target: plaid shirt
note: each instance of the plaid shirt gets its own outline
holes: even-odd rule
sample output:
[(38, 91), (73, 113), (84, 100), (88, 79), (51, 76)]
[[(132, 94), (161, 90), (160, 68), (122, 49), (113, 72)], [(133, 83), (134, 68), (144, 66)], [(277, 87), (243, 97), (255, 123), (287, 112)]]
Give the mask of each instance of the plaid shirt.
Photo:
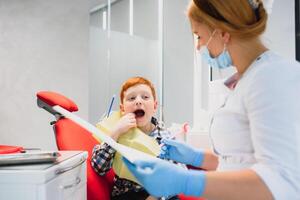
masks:
[[(115, 155), (116, 151), (116, 150), (112, 148), (112, 147), (105, 143), (101, 143), (103, 144), (97, 145), (94, 147), (91, 161), (91, 164), (95, 171), (101, 176), (105, 175), (112, 167), (113, 159)], [(114, 178), (114, 185), (112, 191), (112, 197), (120, 195), (130, 191), (133, 191), (138, 192), (144, 190), (144, 188), (136, 183), (126, 179), (121, 178), (116, 175)], [(160, 128), (156, 128), (148, 135), (156, 139), (159, 143), (162, 138), (170, 138), (172, 134), (168, 131), (159, 129)], [(169, 197), (167, 198), (163, 198), (166, 199), (178, 199), (173, 197)]]

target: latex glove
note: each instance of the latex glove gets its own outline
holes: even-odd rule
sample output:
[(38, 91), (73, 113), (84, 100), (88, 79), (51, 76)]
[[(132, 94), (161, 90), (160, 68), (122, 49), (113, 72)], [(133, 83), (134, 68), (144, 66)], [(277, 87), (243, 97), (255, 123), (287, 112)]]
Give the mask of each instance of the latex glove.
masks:
[(202, 195), (204, 190), (206, 179), (205, 172), (198, 170), (189, 170), (179, 167), (179, 166), (160, 159), (146, 160), (139, 160), (132, 163), (123, 157), (123, 161), (131, 172), (136, 178), (146, 189), (150, 194), (156, 197), (175, 195), (182, 193), (186, 195), (194, 196), (198, 197)]
[(126, 115), (122, 116), (115, 126), (113, 130), (112, 129), (111, 137), (116, 140), (123, 134), (127, 132), (130, 129), (137, 126), (136, 123), (135, 114), (133, 113), (127, 113)]
[(180, 163), (191, 165), (196, 167), (200, 167), (202, 165), (204, 157), (204, 154), (202, 150), (196, 149), (183, 142), (174, 140), (167, 139), (163, 139), (162, 141), (162, 145), (161, 150), (159, 157), (164, 159), (168, 159), (176, 161)]

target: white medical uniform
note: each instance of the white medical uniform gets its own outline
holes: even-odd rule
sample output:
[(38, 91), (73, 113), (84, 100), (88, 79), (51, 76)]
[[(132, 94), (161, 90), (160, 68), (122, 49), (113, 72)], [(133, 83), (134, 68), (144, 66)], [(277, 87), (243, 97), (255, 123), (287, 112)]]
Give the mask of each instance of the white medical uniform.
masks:
[(222, 107), (217, 110), (213, 117), (211, 122), (210, 133), (211, 141), (215, 152), (219, 157), (219, 163), (218, 170), (221, 171), (227, 170), (252, 169), (258, 174), (273, 194), (274, 198), (280, 200), (293, 200), (300, 199), (300, 64), (296, 62), (289, 62), (269, 51), (267, 51), (255, 60), (239, 80), (234, 90), (230, 92)]

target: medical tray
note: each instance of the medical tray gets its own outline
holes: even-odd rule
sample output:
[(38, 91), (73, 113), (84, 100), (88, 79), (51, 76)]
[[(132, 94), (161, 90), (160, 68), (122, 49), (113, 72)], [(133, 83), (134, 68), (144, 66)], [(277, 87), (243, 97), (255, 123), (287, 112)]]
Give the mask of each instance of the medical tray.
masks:
[(44, 163), (46, 163), (55, 162), (56, 160), (60, 155), (60, 153), (58, 152), (28, 152), (25, 153), (21, 153), (5, 154), (1, 154), (0, 157), (0, 165), (8, 165), (25, 164)]

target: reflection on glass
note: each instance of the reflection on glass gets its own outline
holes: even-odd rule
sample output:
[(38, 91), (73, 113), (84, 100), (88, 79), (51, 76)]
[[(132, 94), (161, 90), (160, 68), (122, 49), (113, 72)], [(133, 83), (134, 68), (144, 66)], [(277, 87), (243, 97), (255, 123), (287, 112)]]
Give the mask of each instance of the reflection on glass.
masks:
[(103, 30), (107, 30), (107, 11), (103, 11), (102, 14), (102, 26)]

